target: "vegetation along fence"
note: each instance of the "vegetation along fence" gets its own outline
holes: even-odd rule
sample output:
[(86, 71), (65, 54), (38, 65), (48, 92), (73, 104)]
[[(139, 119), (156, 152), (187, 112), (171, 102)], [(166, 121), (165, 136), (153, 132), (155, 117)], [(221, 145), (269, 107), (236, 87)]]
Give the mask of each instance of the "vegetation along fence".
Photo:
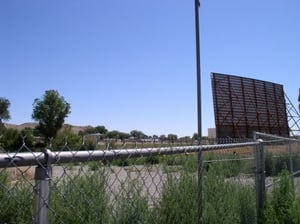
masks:
[[(106, 145), (104, 149), (86, 150), (76, 150), (70, 148), (67, 144), (58, 149), (50, 147), (41, 152), (32, 151), (25, 143), (15, 152), (9, 152), (2, 148), (0, 154), (0, 223), (187, 223), (277, 223), (300, 223), (300, 202), (297, 192), (297, 176), (300, 170), (299, 141), (260, 133), (256, 133), (254, 139), (243, 142), (234, 141), (223, 144), (212, 144), (221, 140), (213, 141), (208, 145), (185, 145), (149, 143), (145, 144), (123, 144), (114, 142), (114, 149)], [(290, 178), (290, 174), (294, 174), (294, 178)]]

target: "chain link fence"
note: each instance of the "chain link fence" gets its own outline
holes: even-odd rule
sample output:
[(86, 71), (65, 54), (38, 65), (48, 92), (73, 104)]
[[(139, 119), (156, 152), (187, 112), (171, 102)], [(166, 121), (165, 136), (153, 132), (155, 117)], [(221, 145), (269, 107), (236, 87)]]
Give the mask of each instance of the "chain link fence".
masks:
[[(127, 148), (126, 144), (115, 144), (114, 150), (107, 146), (104, 150), (75, 150), (66, 145), (56, 150), (52, 148), (46, 149), (41, 152), (34, 152), (24, 144), (14, 153), (1, 149), (0, 158), (0, 223), (257, 223), (259, 214), (258, 210), (262, 205), (262, 199), (258, 196), (264, 177), (261, 155), (268, 156), (259, 153), (263, 151), (262, 142), (253, 141), (228, 143), (222, 144), (210, 144), (220, 140), (211, 140), (209, 145), (181, 145), (171, 144), (166, 145), (137, 143)], [(298, 168), (293, 162), (293, 170)], [(201, 189), (201, 200), (198, 198)], [(198, 213), (201, 205), (201, 214)]]
[(264, 173), (265, 174), (264, 187), (259, 190), (264, 193), (262, 202), (264, 207), (261, 219), (261, 223), (300, 223), (300, 138), (288, 138), (261, 133), (256, 133), (258, 139), (259, 137), (264, 144), (262, 149)]

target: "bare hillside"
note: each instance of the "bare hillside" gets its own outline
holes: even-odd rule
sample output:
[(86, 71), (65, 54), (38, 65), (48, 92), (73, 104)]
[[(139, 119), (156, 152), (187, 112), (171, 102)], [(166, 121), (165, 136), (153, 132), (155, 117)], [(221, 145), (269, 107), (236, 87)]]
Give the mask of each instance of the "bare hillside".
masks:
[[(36, 127), (37, 123), (31, 122), (25, 122), (27, 123), (19, 124), (15, 124), (5, 123), (5, 127), (7, 128), (11, 128), (15, 129), (22, 130), (25, 128), (32, 128), (32, 129)], [(72, 131), (75, 133), (79, 133), (77, 132), (81, 131), (85, 130), (88, 126), (79, 126), (67, 124), (63, 125), (66, 126), (70, 126)]]

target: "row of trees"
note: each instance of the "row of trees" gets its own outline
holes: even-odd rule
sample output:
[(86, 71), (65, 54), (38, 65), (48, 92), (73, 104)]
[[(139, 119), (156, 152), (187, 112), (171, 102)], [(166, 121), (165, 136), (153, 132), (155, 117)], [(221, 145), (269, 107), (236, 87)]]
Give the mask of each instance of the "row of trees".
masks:
[[(34, 144), (34, 139), (42, 138), (43, 145), (46, 145), (50, 139), (58, 144), (62, 144), (64, 137), (68, 136), (69, 141), (79, 142), (85, 136), (90, 136), (94, 135), (97, 136), (98, 140), (105, 139), (125, 140), (129, 139), (134, 140), (138, 140), (167, 141), (174, 142), (178, 140), (177, 134), (159, 135), (148, 136), (141, 131), (137, 130), (134, 130), (129, 133), (120, 132), (116, 130), (108, 131), (105, 126), (97, 126), (95, 127), (89, 126), (84, 130), (76, 134), (72, 131), (70, 126), (64, 124), (65, 120), (71, 112), (71, 105), (55, 90), (47, 90), (41, 98), (37, 98), (34, 100), (33, 107), (32, 119), (38, 122), (35, 129), (26, 128), (21, 131), (14, 129), (5, 128), (3, 121), (8, 121), (10, 118), (9, 106), (10, 108), (10, 101), (4, 97), (0, 97), (0, 141), (2, 145), (11, 148), (20, 146), (24, 140), (21, 136), (26, 136), (26, 145), (31, 146)], [(189, 136), (180, 139), (191, 139)], [(193, 138), (197, 139), (197, 135), (194, 134)], [(39, 145), (41, 145), (41, 140), (39, 140)]]
[[(161, 136), (155, 135), (149, 136), (138, 130), (133, 130), (129, 133), (121, 132), (116, 130), (110, 131), (109, 131), (104, 127), (106, 126), (95, 126), (97, 127), (88, 126), (84, 131), (80, 131), (78, 134), (81, 136), (97, 134), (99, 134), (101, 139), (107, 139), (105, 138), (111, 139), (124, 140), (128, 139), (137, 140), (142, 140), (151, 139), (154, 141), (158, 140), (163, 141), (167, 140), (174, 141), (178, 140), (178, 136), (176, 134), (160, 135)], [(184, 138), (189, 138), (188, 136)]]

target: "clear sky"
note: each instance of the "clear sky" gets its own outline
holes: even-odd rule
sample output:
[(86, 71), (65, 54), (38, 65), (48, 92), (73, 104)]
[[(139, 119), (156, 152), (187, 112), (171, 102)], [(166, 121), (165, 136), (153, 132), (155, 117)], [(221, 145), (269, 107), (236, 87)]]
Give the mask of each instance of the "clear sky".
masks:
[[(197, 131), (195, 35), (194, 16), (194, 0), (62, 0), (0, 0), (0, 96), (9, 99), (11, 103), (10, 110), (11, 118), (8, 123), (19, 124), (32, 121), (31, 117), (34, 98), (41, 98), (46, 90), (55, 89), (71, 104), (71, 113), (65, 122), (75, 125), (104, 125), (107, 129), (128, 132), (135, 129), (140, 130), (149, 135), (174, 134), (181, 136), (191, 135)], [(214, 117), (210, 73), (216, 72), (266, 80), (284, 85), (285, 91), (296, 107), (300, 82), (300, 0), (279, 1), (275, 0), (201, 0), (200, 17), (201, 70), (202, 94), (202, 134), (207, 135), (207, 128), (214, 127)]]

